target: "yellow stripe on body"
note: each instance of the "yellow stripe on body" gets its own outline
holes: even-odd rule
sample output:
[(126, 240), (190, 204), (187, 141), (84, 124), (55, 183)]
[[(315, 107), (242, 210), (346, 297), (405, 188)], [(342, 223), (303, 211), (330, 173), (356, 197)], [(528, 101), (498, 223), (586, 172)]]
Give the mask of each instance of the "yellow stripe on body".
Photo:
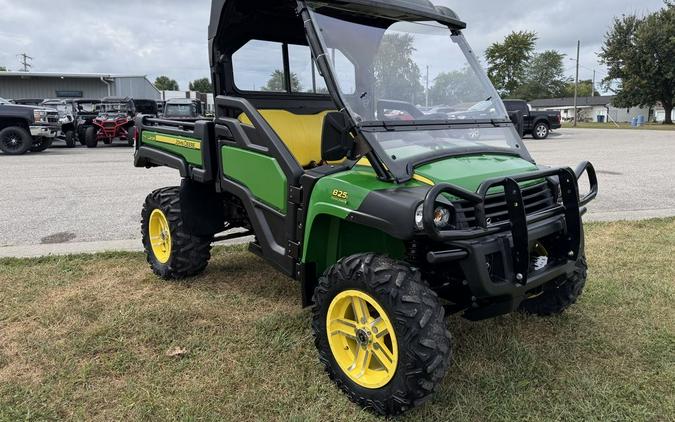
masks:
[(151, 141), (153, 140), (157, 142), (173, 145), (177, 146), (191, 149), (200, 150), (201, 148), (201, 142), (187, 140), (159, 134), (155, 134), (154, 139), (148, 139)]

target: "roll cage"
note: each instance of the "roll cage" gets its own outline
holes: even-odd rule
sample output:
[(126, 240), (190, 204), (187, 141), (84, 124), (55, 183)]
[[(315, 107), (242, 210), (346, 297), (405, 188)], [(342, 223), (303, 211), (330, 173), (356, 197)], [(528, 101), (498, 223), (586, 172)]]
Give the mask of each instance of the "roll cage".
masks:
[[(456, 156), (483, 153), (507, 153), (534, 162), (524, 146), (512, 151), (499, 148), (483, 147), (430, 153), (412, 160), (393, 160), (378, 142), (369, 142), (364, 132), (391, 131), (405, 131), (427, 129), (465, 127), (470, 124), (480, 127), (514, 127), (509, 120), (474, 121), (470, 120), (456, 121), (445, 120), (408, 122), (404, 125), (394, 122), (375, 125), (371, 123), (360, 125), (347, 111), (347, 106), (339, 90), (336, 76), (331, 66), (327, 49), (321, 40), (320, 31), (312, 13), (316, 11), (338, 17), (347, 17), (382, 26), (402, 20), (418, 21), (423, 20), (432, 20), (447, 26), (456, 33), (467, 26), (449, 8), (436, 7), (427, 0), (365, 0), (312, 2), (303, 0), (285, 0), (281, 1), (261, 0), (213, 0), (209, 33), (210, 56), (214, 88), (217, 95), (242, 99), (252, 105), (252, 110), (279, 109), (298, 114), (314, 114), (334, 110), (342, 111), (356, 143), (355, 148), (359, 157), (365, 156), (380, 179), (400, 183), (412, 180), (415, 167), (433, 161)], [(232, 56), (248, 42), (254, 40), (275, 42), (283, 45), (284, 83), (286, 92), (254, 92), (241, 90), (234, 84), (235, 76)], [(313, 61), (328, 90), (327, 94), (291, 92), (292, 78), (290, 68), (289, 47), (294, 45), (307, 46), (311, 49)], [(245, 110), (217, 106), (216, 117), (237, 118)], [(467, 51), (468, 59), (478, 61), (471, 52)]]

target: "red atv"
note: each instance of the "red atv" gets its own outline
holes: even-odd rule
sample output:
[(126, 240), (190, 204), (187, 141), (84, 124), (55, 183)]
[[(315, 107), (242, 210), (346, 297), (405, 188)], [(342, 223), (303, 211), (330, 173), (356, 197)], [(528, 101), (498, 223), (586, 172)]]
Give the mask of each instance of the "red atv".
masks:
[(133, 118), (134, 114), (134, 103), (130, 98), (108, 97), (102, 100), (101, 104), (97, 106), (98, 116), (92, 121), (92, 125), (87, 127), (85, 131), (85, 143), (88, 148), (96, 148), (100, 140), (105, 144), (110, 144), (115, 140), (126, 141), (128, 145), (133, 146), (133, 137), (129, 135), (129, 130), (134, 124)]

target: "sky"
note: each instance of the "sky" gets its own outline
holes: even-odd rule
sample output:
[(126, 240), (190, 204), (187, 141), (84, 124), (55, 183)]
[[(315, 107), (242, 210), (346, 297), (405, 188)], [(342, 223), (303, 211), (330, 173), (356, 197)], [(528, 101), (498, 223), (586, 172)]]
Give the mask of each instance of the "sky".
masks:
[[(18, 54), (25, 53), (32, 57), (33, 71), (48, 72), (99, 73), (145, 75), (152, 80), (159, 75), (167, 75), (177, 80), (182, 90), (187, 88), (189, 81), (209, 75), (207, 32), (210, 9), (210, 0), (116, 0), (112, 1), (88, 0), (0, 0), (0, 65), (15, 71), (20, 68)], [(580, 79), (592, 79), (592, 69), (597, 69), (597, 80), (607, 75), (604, 67), (598, 63), (597, 55), (614, 16), (625, 14), (647, 14), (662, 7), (664, 0), (557, 0), (537, 1), (533, 0), (485, 1), (435, 0), (434, 3), (452, 8), (468, 25), (465, 34), (473, 48), (481, 57), (489, 44), (503, 40), (510, 31), (527, 30), (538, 33), (537, 51), (554, 49), (566, 54), (566, 74), (574, 76), (576, 41), (581, 40)]]

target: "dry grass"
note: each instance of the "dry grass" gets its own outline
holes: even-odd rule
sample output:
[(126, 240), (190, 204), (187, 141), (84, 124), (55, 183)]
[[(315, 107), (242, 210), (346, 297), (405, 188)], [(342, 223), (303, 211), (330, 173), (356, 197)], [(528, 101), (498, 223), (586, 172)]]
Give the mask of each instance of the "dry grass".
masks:
[[(252, 255), (236, 250), (219, 250), (205, 275), (188, 283), (170, 284), (154, 279), (140, 254), (111, 254), (28, 260), (0, 259), (0, 420), (372, 420), (378, 419), (348, 402), (322, 373), (311, 338), (309, 311), (300, 309), (298, 287)], [(457, 342), (454, 364), (435, 399), (404, 417), (413, 420), (655, 420), (675, 420), (675, 219), (645, 222), (588, 225), (587, 236), (591, 274), (587, 289), (578, 304), (561, 317), (542, 319), (513, 315), (473, 324), (453, 315), (448, 322)], [(166, 355), (177, 348), (182, 349), (178, 356)]]

